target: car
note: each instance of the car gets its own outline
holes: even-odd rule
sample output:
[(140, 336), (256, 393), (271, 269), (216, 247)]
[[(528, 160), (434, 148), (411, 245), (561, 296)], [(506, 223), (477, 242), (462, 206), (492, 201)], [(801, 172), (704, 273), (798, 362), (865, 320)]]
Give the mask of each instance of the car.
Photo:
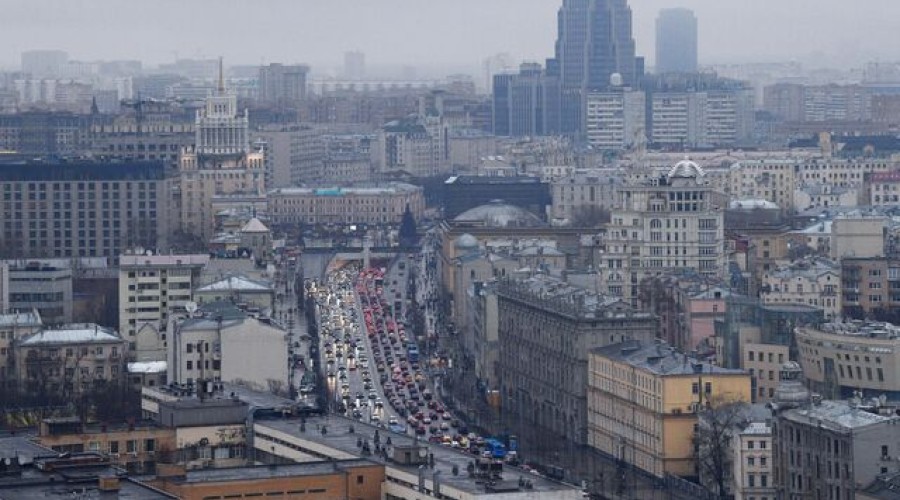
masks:
[(418, 428), (417, 426), (415, 433), (418, 435), (422, 435), (426, 434), (426, 428), (423, 426), (419, 426)]
[(422, 417), (422, 423), (426, 425), (427, 425), (431, 424), (432, 420), (427, 416), (426, 415), (423, 419)]
[(383, 408), (384, 405), (382, 400), (380, 399), (376, 399), (374, 403), (374, 406), (377, 408)]
[(357, 419), (361, 419), (362, 418), (362, 414), (360, 410), (356, 409), (354, 409), (352, 413), (352, 416)]
[(440, 429), (443, 431), (449, 431), (450, 429), (450, 427), (448, 423), (446, 422), (442, 422), (440, 425)]
[(376, 422), (376, 423), (380, 421), (380, 418), (378, 414), (372, 414), (370, 418), (371, 422)]
[(377, 399), (378, 397), (376, 392), (372, 391), (368, 393), (368, 399), (373, 400)]

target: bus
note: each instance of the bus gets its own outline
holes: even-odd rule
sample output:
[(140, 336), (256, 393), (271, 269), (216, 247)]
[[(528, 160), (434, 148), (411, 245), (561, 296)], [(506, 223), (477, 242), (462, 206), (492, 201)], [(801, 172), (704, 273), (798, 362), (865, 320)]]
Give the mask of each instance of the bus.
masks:
[(507, 450), (505, 445), (500, 441), (494, 438), (490, 438), (485, 440), (485, 450), (489, 452), (492, 458), (501, 460), (505, 458), (507, 454)]
[(407, 349), (408, 359), (409, 363), (417, 363), (419, 359), (419, 351), (417, 345), (413, 343), (409, 343)]

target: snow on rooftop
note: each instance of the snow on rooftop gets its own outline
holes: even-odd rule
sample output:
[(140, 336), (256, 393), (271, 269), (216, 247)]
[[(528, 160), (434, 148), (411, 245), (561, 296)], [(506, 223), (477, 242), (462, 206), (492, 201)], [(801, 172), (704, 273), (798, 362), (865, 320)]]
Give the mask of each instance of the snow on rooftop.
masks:
[(270, 231), (258, 218), (254, 217), (245, 224), (241, 230), (241, 232), (246, 233), (265, 233)]
[(167, 361), (150, 361), (148, 362), (133, 362), (127, 364), (128, 373), (142, 373), (149, 374), (167, 372)]
[(11, 314), (0, 314), (0, 326), (6, 327), (25, 326), (40, 326), (42, 323), (40, 316), (36, 311), (9, 313)]
[(196, 290), (198, 292), (224, 291), (272, 291), (272, 287), (267, 284), (251, 280), (243, 276), (230, 276), (224, 279), (210, 283), (201, 287)]
[(28, 337), (22, 341), (21, 345), (26, 346), (49, 344), (105, 343), (114, 342), (120, 342), (122, 339), (114, 330), (94, 324), (69, 324), (58, 329), (44, 330)]

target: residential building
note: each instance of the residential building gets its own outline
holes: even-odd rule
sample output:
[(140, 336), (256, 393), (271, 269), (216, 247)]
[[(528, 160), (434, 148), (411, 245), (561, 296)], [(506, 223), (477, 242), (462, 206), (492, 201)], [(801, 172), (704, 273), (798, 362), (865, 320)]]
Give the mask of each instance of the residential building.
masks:
[(866, 197), (869, 205), (881, 207), (886, 206), (893, 206), (900, 203), (900, 172), (895, 171), (891, 172), (874, 172), (868, 175)]
[(843, 214), (835, 217), (833, 221), (831, 240), (831, 258), (837, 260), (847, 257), (878, 257), (885, 254), (885, 228), (887, 221), (886, 217), (861, 214)]
[(27, 311), (36, 310), (46, 325), (57, 325), (73, 321), (73, 274), (71, 269), (51, 265), (38, 261), (9, 261), (9, 299), (9, 311)]
[(699, 411), (708, 406), (725, 402), (749, 402), (752, 396), (750, 378), (745, 371), (722, 368), (692, 359), (661, 343), (629, 341), (590, 350), (588, 365), (588, 444), (605, 454), (628, 463), (658, 477), (667, 475), (694, 476), (697, 470), (693, 439)]
[(196, 147), (182, 151), (179, 161), (179, 175), (172, 185), (172, 200), (175, 211), (179, 214), (180, 230), (207, 240), (213, 235), (215, 220), (212, 204), (214, 197), (222, 195), (247, 194), (259, 196), (265, 194), (265, 158), (263, 153), (251, 150), (249, 131), (249, 118), (246, 111), (240, 115), (237, 108), (237, 97), (235, 93), (226, 91), (221, 66), (217, 91), (205, 100), (205, 107), (197, 111), (195, 123)]
[(841, 261), (841, 287), (842, 313), (844, 317), (859, 319), (866, 317), (880, 318), (900, 324), (900, 318), (895, 318), (894, 312), (900, 305), (900, 261), (890, 257), (858, 257), (846, 256)]
[(207, 382), (220, 382), (239, 383), (255, 390), (284, 393), (288, 391), (288, 364), (285, 357), (288, 350), (288, 336), (285, 330), (268, 318), (255, 318), (240, 310), (233, 304), (225, 302), (206, 303), (195, 313), (187, 317), (173, 320), (172, 333), (173, 337), (168, 347), (168, 381), (200, 388)]
[(898, 472), (897, 462), (890, 458), (896, 456), (900, 431), (897, 425), (898, 415), (886, 416), (873, 412), (871, 408), (862, 407), (859, 401), (833, 401), (814, 398), (812, 404), (785, 410), (777, 415), (773, 427), (774, 466), (775, 472), (774, 482), (778, 488), (778, 498), (806, 498), (818, 496), (832, 498), (857, 498), (856, 493), (872, 482), (878, 475)]
[(449, 128), (440, 116), (420, 115), (414, 117), (391, 121), (381, 128), (373, 155), (376, 171), (383, 175), (406, 175), (414, 177), (429, 177), (446, 173), (450, 166), (447, 139)]
[(170, 227), (166, 202), (165, 166), (162, 162), (126, 163), (40, 162), (33, 164), (0, 164), (0, 184), (3, 198), (0, 202), (0, 211), (3, 215), (0, 225), (0, 246), (9, 257), (91, 257), (95, 256), (115, 258), (127, 247), (161, 248), (166, 246)]
[(268, 189), (296, 186), (306, 182), (316, 181), (321, 173), (324, 151), (320, 132), (312, 126), (306, 125), (264, 125), (252, 131), (253, 145), (263, 152), (265, 160), (265, 184)]
[(826, 319), (836, 319), (842, 317), (841, 288), (841, 270), (839, 265), (834, 262), (824, 259), (814, 258), (790, 263), (763, 273), (760, 294), (763, 303), (772, 304), (804, 304), (816, 307), (820, 307), (824, 310)]
[(821, 183), (813, 183), (799, 186), (794, 190), (793, 206), (800, 210), (808, 210), (817, 208), (838, 207), (853, 207), (857, 206), (861, 195), (858, 188), (852, 187), (833, 186), (829, 184)]
[(177, 167), (179, 155), (181, 151), (194, 145), (195, 137), (194, 124), (194, 108), (174, 100), (159, 100), (146, 98), (117, 102), (116, 115), (111, 118), (94, 119), (90, 124), (91, 142), (90, 150), (93, 157), (106, 161), (161, 161), (171, 168)]
[(300, 100), (306, 99), (307, 89), (307, 76), (309, 72), (309, 67), (305, 65), (285, 65), (278, 63), (273, 63), (259, 68), (258, 99), (263, 103), (279, 105), (297, 105)]
[(192, 290), (197, 285), (201, 272), (209, 262), (209, 255), (148, 255), (126, 254), (119, 258), (118, 286), (119, 292), (119, 332), (130, 344), (130, 351), (136, 361), (161, 361), (165, 359), (168, 325), (171, 313), (185, 312), (185, 307), (194, 299)]
[(738, 432), (732, 446), (734, 451), (732, 476), (734, 481), (733, 490), (735, 500), (744, 500), (757, 499), (776, 500), (777, 496), (777, 485), (775, 484), (772, 436), (772, 426), (766, 422), (750, 422), (746, 427)]
[(15, 364), (15, 346), (20, 340), (41, 330), (44, 327), (39, 314), (36, 310), (28, 312), (16, 312), (8, 314), (0, 314), (0, 389), (15, 389), (18, 381)]
[(499, 319), (498, 298), (494, 284), (487, 282), (475, 282), (469, 290), (468, 300), (471, 320), (466, 323), (471, 326), (473, 348), (471, 352), (474, 363), (474, 371), (476, 379), (485, 389), (488, 394), (499, 393), (499, 382), (501, 378), (499, 371)]
[(59, 418), (46, 418), (41, 420), (35, 442), (59, 453), (77, 454), (84, 453), (98, 453), (109, 457), (112, 463), (130, 472), (152, 474), (156, 469), (157, 460), (161, 457), (165, 457), (176, 448), (175, 429), (162, 427), (148, 422), (113, 424), (85, 424), (77, 417), (63, 417)]
[(24, 155), (44, 157), (78, 155), (89, 147), (89, 115), (75, 113), (64, 111), (27, 111), (14, 114), (3, 115), (0, 119), (0, 149), (17, 152)]
[(817, 327), (800, 327), (795, 332), (800, 364), (811, 389), (828, 398), (848, 398), (859, 392), (865, 397), (876, 397), (884, 395), (893, 400), (900, 396), (900, 374), (897, 367), (900, 327), (887, 323), (860, 321), (824, 323)]
[(692, 271), (675, 271), (644, 278), (639, 284), (638, 299), (641, 309), (654, 313), (660, 320), (660, 328), (659, 337), (675, 348), (687, 352), (698, 350), (702, 354), (711, 338), (715, 335), (715, 322), (724, 318), (727, 311), (727, 300), (733, 293), (723, 282), (706, 278)]
[(544, 276), (539, 275), (525, 280), (500, 282), (497, 288), (498, 302), (498, 336), (501, 347), (499, 369), (503, 415), (511, 419), (507, 424), (515, 423), (517, 435), (533, 437), (537, 443), (559, 439), (578, 445), (588, 443), (587, 407), (588, 379), (588, 352), (593, 348), (629, 340), (652, 342), (658, 327), (657, 319), (649, 313), (636, 312), (618, 298), (584, 289)]
[(286, 188), (273, 190), (268, 193), (269, 216), (274, 224), (361, 224), (382, 225), (399, 224), (407, 205), (417, 221), (422, 217), (425, 207), (423, 188), (405, 183), (386, 183), (377, 185), (352, 187)]
[(25, 337), (15, 344), (14, 349), (16, 375), (21, 390), (36, 394), (40, 394), (68, 399), (96, 389), (120, 387), (126, 380), (125, 360), (128, 354), (128, 343), (113, 330), (93, 324), (71, 324), (61, 326), (57, 329), (44, 329)]
[(604, 92), (592, 92), (587, 95), (585, 116), (587, 143), (595, 149), (609, 151), (623, 151), (638, 145), (646, 144), (646, 131), (647, 117), (646, 96), (645, 92), (624, 88), (619, 88)]
[(624, 182), (622, 173), (611, 169), (584, 169), (575, 171), (568, 175), (555, 178), (550, 182), (550, 187), (552, 204), (549, 210), (551, 219), (555, 222), (566, 222), (573, 225), (580, 226), (598, 225), (603, 222), (602, 213), (618, 206), (619, 200), (617, 194), (618, 189)]
[(724, 207), (705, 180), (703, 169), (693, 162), (685, 160), (677, 164), (664, 176), (626, 185), (619, 189), (619, 206), (611, 211), (611, 221), (607, 226), (607, 232), (603, 241), (604, 251), (599, 262), (602, 282), (609, 293), (620, 296), (633, 305), (637, 305), (638, 284), (646, 277), (672, 269), (688, 269), (708, 277), (724, 277), (725, 266)]
[(275, 300), (275, 290), (271, 283), (251, 279), (245, 276), (239, 274), (218, 278), (195, 288), (194, 295), (198, 303), (203, 304), (224, 301), (247, 306), (263, 311), (274, 312)]
[(765, 343), (762, 338), (762, 334), (758, 328), (746, 327), (742, 333), (741, 354), (741, 360), (740, 367), (749, 373), (753, 384), (753, 402), (758, 403), (769, 402), (774, 398), (780, 382), (779, 374), (785, 363), (791, 360), (789, 346), (775, 343)]
[(372, 159), (373, 145), (377, 144), (378, 136), (373, 134), (329, 134), (322, 137), (324, 144), (324, 158), (318, 171), (303, 178), (305, 182), (322, 183), (362, 183), (373, 182), (376, 178)]
[(692, 10), (681, 8), (668, 8), (660, 10), (656, 23), (656, 47), (655, 72), (660, 73), (692, 73), (698, 71), (698, 33), (697, 20)]

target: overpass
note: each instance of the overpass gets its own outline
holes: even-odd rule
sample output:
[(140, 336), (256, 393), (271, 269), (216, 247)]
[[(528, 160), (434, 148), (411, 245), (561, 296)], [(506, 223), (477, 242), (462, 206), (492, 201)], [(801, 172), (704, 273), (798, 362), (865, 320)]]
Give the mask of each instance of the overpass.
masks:
[[(365, 251), (363, 247), (340, 247), (330, 248), (321, 247), (317, 248), (309, 248), (302, 250), (300, 258), (301, 264), (305, 278), (316, 279), (322, 279), (328, 272), (342, 267), (350, 263), (358, 262), (362, 263), (365, 259)], [(395, 258), (399, 253), (415, 253), (420, 251), (420, 247), (372, 247), (369, 252), (369, 258), (373, 261), (389, 261)]]

